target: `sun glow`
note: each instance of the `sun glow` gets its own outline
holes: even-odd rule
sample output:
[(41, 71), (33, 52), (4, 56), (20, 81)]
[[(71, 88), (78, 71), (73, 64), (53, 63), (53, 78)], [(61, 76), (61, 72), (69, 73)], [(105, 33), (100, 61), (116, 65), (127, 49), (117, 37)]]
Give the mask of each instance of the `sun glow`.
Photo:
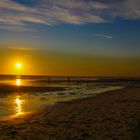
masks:
[(23, 66), (22, 65), (19, 61), (17, 64), (16, 62), (16, 68), (19, 69)]

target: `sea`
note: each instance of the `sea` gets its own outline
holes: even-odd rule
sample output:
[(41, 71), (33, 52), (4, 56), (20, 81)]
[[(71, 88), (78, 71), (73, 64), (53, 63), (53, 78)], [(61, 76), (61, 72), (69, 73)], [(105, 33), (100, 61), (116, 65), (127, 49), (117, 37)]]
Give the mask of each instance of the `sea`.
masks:
[(83, 98), (88, 98), (96, 96), (100, 94), (104, 94), (109, 91), (118, 90), (126, 88), (136, 87), (140, 87), (140, 78), (112, 77), (96, 77), (64, 76), (32, 76), (26, 75), (22, 76), (10, 75), (0, 75), (0, 118), (7, 117), (11, 117), (24, 115), (43, 109), (48, 106), (63, 103), (61, 102), (66, 102)]

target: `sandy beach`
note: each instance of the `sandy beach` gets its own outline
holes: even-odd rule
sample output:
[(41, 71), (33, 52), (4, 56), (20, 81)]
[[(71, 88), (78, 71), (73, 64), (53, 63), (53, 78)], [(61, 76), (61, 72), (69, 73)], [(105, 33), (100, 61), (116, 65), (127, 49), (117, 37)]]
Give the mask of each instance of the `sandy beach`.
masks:
[(140, 88), (128, 88), (130, 89), (125, 89), (113, 91), (98, 95), (98, 96), (91, 98), (77, 100), (63, 103), (59, 103), (53, 106), (49, 106), (42, 110), (34, 113), (23, 116), (11, 118), (1, 119), (0, 122), (0, 140), (60, 140), (140, 140)]

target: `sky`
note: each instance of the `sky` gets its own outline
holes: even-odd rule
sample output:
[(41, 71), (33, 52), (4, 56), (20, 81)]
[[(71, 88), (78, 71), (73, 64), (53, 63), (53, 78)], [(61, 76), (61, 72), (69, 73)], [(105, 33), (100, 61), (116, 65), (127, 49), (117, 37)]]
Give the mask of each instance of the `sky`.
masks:
[[(140, 4), (140, 0), (0, 0), (0, 67), (1, 65), (0, 74), (19, 74), (26, 75), (24, 74), (39, 75), (63, 75), (86, 76), (115, 76), (140, 77)], [(17, 62), (22, 63), (22, 67), (19, 71), (14, 67)]]

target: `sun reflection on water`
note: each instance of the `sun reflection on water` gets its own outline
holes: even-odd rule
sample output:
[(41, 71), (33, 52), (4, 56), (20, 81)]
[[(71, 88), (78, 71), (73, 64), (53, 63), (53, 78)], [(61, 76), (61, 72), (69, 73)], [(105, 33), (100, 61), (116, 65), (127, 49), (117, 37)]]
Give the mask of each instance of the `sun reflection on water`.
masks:
[(16, 84), (17, 86), (21, 86), (21, 79), (16, 79)]

